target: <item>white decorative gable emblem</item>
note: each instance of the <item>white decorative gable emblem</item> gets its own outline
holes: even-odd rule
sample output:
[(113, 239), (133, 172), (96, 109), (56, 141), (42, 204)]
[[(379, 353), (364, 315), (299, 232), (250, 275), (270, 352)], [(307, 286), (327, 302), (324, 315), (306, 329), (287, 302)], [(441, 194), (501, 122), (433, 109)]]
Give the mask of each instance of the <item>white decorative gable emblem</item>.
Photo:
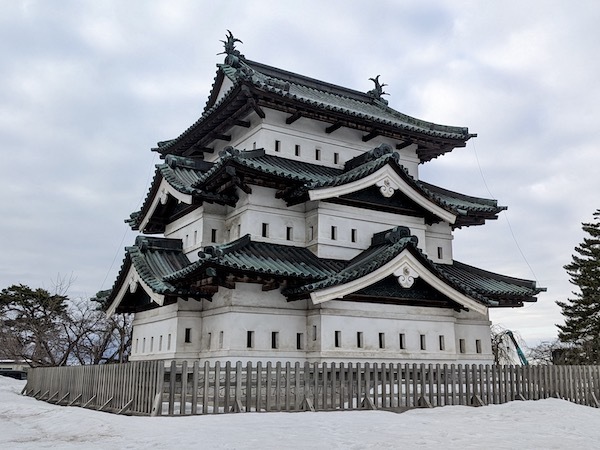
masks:
[(406, 262), (401, 265), (399, 269), (394, 272), (394, 276), (398, 277), (398, 283), (404, 288), (410, 288), (414, 283), (415, 279), (419, 277), (419, 274)]
[(380, 188), (380, 191), (383, 196), (387, 198), (391, 197), (399, 187), (397, 183), (393, 181), (391, 177), (387, 176), (382, 179), (376, 182), (376, 186)]

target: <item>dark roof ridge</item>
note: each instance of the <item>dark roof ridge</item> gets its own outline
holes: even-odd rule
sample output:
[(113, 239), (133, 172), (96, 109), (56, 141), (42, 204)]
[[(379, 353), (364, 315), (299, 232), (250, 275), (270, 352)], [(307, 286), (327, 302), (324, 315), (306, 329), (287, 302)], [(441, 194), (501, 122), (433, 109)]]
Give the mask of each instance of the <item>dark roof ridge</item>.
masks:
[(478, 197), (464, 194), (444, 188), (438, 186), (421, 180), (415, 180), (424, 190), (429, 191), (430, 195), (437, 196), (436, 193), (442, 193), (446, 195), (469, 201), (474, 201), (480, 202), (493, 207), (500, 208), (501, 210), (505, 210), (508, 208), (505, 206), (498, 206), (496, 199), (491, 199), (482, 197)]
[(536, 290), (538, 292), (544, 292), (548, 289), (544, 287), (536, 287), (536, 281), (521, 278), (513, 277), (493, 272), (483, 269), (455, 260), (453, 260), (453, 266), (460, 269), (466, 270), (472, 273), (476, 273), (483, 276), (491, 278), (495, 280), (509, 282), (517, 285), (523, 287)]
[(395, 153), (390, 145), (386, 144), (381, 144), (381, 145), (359, 155), (352, 158), (345, 163), (344, 168), (344, 172), (348, 171), (387, 154)]
[(303, 85), (318, 90), (327, 90), (334, 94), (344, 97), (352, 98), (356, 100), (368, 102), (373, 102), (374, 97), (365, 92), (360, 91), (349, 88), (296, 73), (255, 61), (245, 59), (244, 62), (250, 68), (268, 77), (281, 78), (294, 83)]
[(165, 238), (152, 236), (142, 235), (137, 235), (135, 242), (135, 246), (139, 248), (141, 252), (161, 250), (180, 251), (183, 249), (183, 245), (181, 239)]

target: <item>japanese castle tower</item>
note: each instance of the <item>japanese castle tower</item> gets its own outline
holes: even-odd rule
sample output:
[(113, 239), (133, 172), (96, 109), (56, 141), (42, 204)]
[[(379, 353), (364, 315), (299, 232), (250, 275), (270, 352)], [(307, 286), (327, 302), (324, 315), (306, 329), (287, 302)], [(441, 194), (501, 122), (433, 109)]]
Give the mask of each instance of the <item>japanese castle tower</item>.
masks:
[(452, 250), (453, 229), (481, 225), (506, 208), (492, 200), (460, 194), (419, 180), (418, 166), (466, 144), (473, 135), (465, 128), (434, 124), (394, 111), (382, 97), (383, 86), (376, 77), (374, 90), (363, 93), (248, 60), (235, 47), (237, 40), (230, 33), (225, 42), (225, 62), (220, 65), (205, 108), (200, 118), (175, 139), (158, 143), (156, 150), (162, 157), (141, 210), (133, 213), (127, 223), (141, 234), (126, 251), (125, 259), (105, 307), (108, 313), (135, 313), (131, 360), (162, 359), (225, 361), (491, 363), (489, 307), (517, 307), (536, 300), (536, 282), (496, 274), (453, 260)]

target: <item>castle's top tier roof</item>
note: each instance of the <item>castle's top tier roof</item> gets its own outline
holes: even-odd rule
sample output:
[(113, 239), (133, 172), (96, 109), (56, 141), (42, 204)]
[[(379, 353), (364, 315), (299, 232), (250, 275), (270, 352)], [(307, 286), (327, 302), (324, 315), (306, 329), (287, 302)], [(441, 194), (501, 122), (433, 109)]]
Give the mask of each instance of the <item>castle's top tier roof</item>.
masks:
[[(160, 143), (155, 150), (163, 154), (174, 154), (179, 155), (192, 154), (193, 150), (200, 151), (217, 136), (222, 136), (252, 109), (262, 116), (264, 107), (280, 110), (290, 114), (290, 124), (299, 117), (309, 117), (325, 123), (324, 132), (331, 133), (342, 126), (366, 132), (365, 136), (384, 135), (402, 142), (413, 142), (418, 144), (417, 153), (422, 163), (459, 147), (463, 147), (468, 139), (474, 136), (464, 127), (442, 125), (418, 119), (394, 110), (383, 97), (383, 85), (379, 81), (379, 76), (371, 79), (375, 84), (375, 88), (366, 93), (322, 81), (246, 59), (235, 47), (236, 39), (230, 34), (225, 44), (226, 61), (218, 66), (217, 76), (202, 116), (176, 139)], [(230, 79), (230, 88), (225, 88), (224, 79)]]

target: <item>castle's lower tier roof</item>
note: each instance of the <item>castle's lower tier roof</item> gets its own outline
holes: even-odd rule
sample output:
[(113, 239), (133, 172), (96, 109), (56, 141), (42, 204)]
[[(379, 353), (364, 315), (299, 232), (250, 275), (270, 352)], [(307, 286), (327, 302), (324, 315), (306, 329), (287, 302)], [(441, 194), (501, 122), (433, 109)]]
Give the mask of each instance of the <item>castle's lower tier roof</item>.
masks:
[(220, 287), (235, 288), (235, 283), (244, 282), (261, 283), (264, 290), (279, 289), (289, 301), (310, 298), (314, 304), (334, 300), (347, 300), (451, 307), (457, 309), (470, 309), (484, 313), (487, 307), (522, 306), (524, 302), (536, 301), (535, 295), (546, 289), (536, 287), (536, 282), (492, 273), (456, 261), (451, 264), (432, 263), (417, 247), (417, 238), (405, 227), (397, 227), (389, 231), (375, 234), (370, 247), (349, 261), (319, 258), (306, 248), (252, 241), (249, 235), (227, 244), (205, 247), (198, 261), (192, 262), (183, 254), (180, 240), (140, 236), (133, 247), (128, 247), (124, 263), (105, 307), (110, 312), (129, 312), (160, 306), (178, 297), (189, 299), (210, 298)]

